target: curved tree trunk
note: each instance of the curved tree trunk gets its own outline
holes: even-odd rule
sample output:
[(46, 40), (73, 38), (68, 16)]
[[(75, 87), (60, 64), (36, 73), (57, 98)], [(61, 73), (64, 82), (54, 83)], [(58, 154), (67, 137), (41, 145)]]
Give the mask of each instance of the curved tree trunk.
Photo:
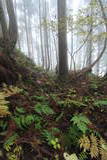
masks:
[(7, 24), (4, 11), (3, 9), (3, 5), (1, 0), (0, 1), (0, 22), (2, 30), (3, 36), (1, 40), (0, 38), (0, 46), (5, 53), (12, 53), (12, 52), (14, 49), (17, 42), (18, 33), (17, 28), (17, 24), (15, 14), (12, 0), (6, 0), (6, 6), (9, 18), (9, 27), (8, 29)]
[[(77, 76), (78, 77), (86, 73), (86, 72), (90, 72), (91, 70), (101, 58), (103, 55), (106, 49), (107, 45), (107, 35), (104, 40), (104, 45), (102, 50), (97, 58), (93, 63), (88, 66), (90, 67), (85, 68), (80, 72), (79, 73)], [(103, 5), (101, 0), (98, 0), (99, 4), (101, 8), (102, 16), (104, 20), (105, 24), (105, 31), (107, 34), (107, 19), (106, 14), (105, 14)]]
[(13, 4), (12, 0), (6, 0), (6, 6), (9, 19), (9, 28), (7, 24), (8, 24), (5, 17), (5, 12), (3, 8), (2, 0), (0, 0), (0, 21), (2, 36), (0, 40), (0, 84), (3, 83), (14, 84), (18, 79), (17, 69), (17, 65), (15, 61), (15, 60), (10, 57), (10, 53), (13, 53), (13, 51), (16, 45), (17, 41), (18, 32), (17, 31), (17, 24), (15, 16)]
[(9, 46), (10, 51), (13, 51), (14, 47), (15, 48), (17, 41), (18, 35), (17, 24), (15, 15), (14, 8), (12, 0), (6, 0), (6, 4), (9, 17), (9, 42), (10, 48)]
[(3, 38), (6, 39), (7, 39), (8, 35), (8, 32), (6, 20), (3, 8), (2, 1), (0, 0), (0, 22), (2, 30)]

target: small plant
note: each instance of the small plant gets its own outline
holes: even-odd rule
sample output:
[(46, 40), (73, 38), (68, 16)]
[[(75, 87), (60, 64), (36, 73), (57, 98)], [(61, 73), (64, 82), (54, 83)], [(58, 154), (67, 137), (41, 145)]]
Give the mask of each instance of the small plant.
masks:
[(68, 98), (64, 101), (59, 101), (59, 105), (63, 106), (64, 107), (75, 107), (73, 106), (78, 107), (86, 107), (87, 105), (81, 102), (76, 100), (72, 100)]
[(74, 153), (70, 155), (69, 154), (65, 152), (64, 155), (64, 159), (67, 160), (79, 160), (76, 154)]
[(12, 149), (11, 148), (15, 143), (15, 142), (19, 136), (17, 135), (19, 134), (15, 133), (5, 141), (4, 145), (4, 149), (8, 152)]
[(74, 115), (72, 119), (71, 118), (71, 122), (73, 122), (73, 124), (77, 126), (82, 133), (86, 133), (86, 132), (88, 129), (87, 125), (91, 123), (87, 117), (81, 114), (77, 114), (79, 115)]
[(62, 140), (63, 138), (63, 145), (65, 149), (66, 150), (70, 150), (74, 147), (79, 147), (78, 142), (80, 138), (82, 135), (82, 133), (76, 125), (72, 125), (72, 127), (71, 125), (67, 132), (63, 135)]
[(2, 131), (5, 131), (6, 130), (8, 125), (7, 121), (3, 120), (0, 120), (0, 127)]
[(41, 126), (42, 117), (41, 117), (37, 115), (31, 114), (27, 114), (29, 115), (23, 115), (13, 116), (12, 118), (13, 120), (16, 124), (19, 129), (23, 130), (27, 129), (33, 122), (35, 124), (35, 128), (39, 129), (43, 126)]
[(45, 104), (37, 103), (34, 108), (35, 112), (36, 112), (41, 115), (43, 114), (47, 115), (51, 115), (55, 113), (54, 112), (49, 106)]
[(22, 115), (20, 114), (25, 114), (26, 112), (24, 108), (20, 107), (16, 107), (14, 115), (15, 114), (17, 116)]
[(105, 100), (98, 100), (94, 102), (94, 106), (99, 107), (103, 106), (107, 106), (107, 99), (103, 99)]
[(7, 152), (7, 156), (8, 160), (20, 160), (20, 158), (22, 154), (22, 147), (20, 146), (15, 145), (17, 146), (13, 147), (15, 148), (11, 150), (13, 151)]
[(80, 148), (83, 148), (85, 153), (86, 152), (88, 151), (90, 153), (91, 157), (92, 158), (96, 158), (100, 156), (101, 156), (101, 160), (106, 160), (107, 158), (107, 145), (106, 143), (101, 137), (99, 138), (92, 134), (89, 136), (84, 135), (80, 138), (79, 142), (80, 144)]
[(47, 99), (47, 97), (43, 96), (32, 96), (31, 98), (41, 102), (45, 102)]
[(13, 86), (8, 86), (4, 84), (3, 87), (2, 91), (0, 93), (0, 117), (4, 117), (10, 115), (11, 113), (9, 111), (8, 107), (9, 101), (6, 100), (6, 98), (11, 96), (22, 91), (22, 90), (17, 87)]
[(83, 151), (79, 154), (78, 158), (79, 156), (79, 160), (86, 160), (88, 157), (88, 153)]
[(56, 139), (52, 139), (50, 142), (50, 143), (53, 147), (55, 149), (60, 149), (61, 147), (59, 143), (59, 142), (58, 138), (54, 138)]
[(51, 146), (55, 149), (60, 149), (61, 147), (59, 141), (59, 139), (54, 136), (54, 134), (59, 132), (59, 129), (55, 128), (52, 128), (51, 130), (52, 131), (44, 130), (42, 134), (43, 136), (50, 146)]

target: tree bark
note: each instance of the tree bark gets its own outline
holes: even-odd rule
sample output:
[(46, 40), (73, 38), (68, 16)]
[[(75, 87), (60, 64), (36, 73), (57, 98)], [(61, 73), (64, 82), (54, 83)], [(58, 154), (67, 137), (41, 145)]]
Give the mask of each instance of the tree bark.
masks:
[(6, 0), (6, 4), (9, 18), (9, 42), (10, 48), (9, 46), (11, 52), (15, 47), (17, 42), (18, 35), (18, 32), (17, 23), (15, 15), (14, 8), (12, 0)]
[(66, 0), (57, 0), (58, 10), (58, 43), (59, 59), (59, 75), (60, 79), (62, 77), (66, 77), (68, 74), (68, 65), (67, 50), (67, 30), (66, 15)]

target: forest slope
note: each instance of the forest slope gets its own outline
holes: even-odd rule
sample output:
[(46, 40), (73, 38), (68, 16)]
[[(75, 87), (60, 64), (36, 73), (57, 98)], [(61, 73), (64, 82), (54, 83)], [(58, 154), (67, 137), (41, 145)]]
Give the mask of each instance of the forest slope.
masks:
[[(16, 67), (10, 62), (8, 62), (8, 66), (13, 65), (12, 68), (8, 68), (4, 62), (3, 66), (8, 71), (10, 71), (12, 75), (11, 78), (6, 81), (5, 77), (7, 73), (5, 74), (4, 79), (2, 78), (1, 82), (6, 84), (1, 85), (0, 94), (0, 147), (1, 145), (0, 154), (0, 160), (41, 160), (63, 160), (61, 159), (70, 160), (77, 160), (77, 156), (81, 160), (87, 160), (99, 158), (99, 159), (103, 160), (107, 159), (107, 145), (105, 141), (107, 140), (107, 81), (106, 77), (101, 78), (94, 75), (90, 73), (75, 81), (73, 81), (71, 76), (70, 81), (66, 82), (61, 82), (54, 75), (53, 77), (51, 73), (47, 73), (40, 68), (35, 66), (29, 59), (22, 55), (19, 54), (11, 58), (17, 61)], [(13, 75), (17, 75), (18, 77), (16, 80)], [(14, 66), (14, 71), (11, 70)], [(11, 87), (10, 84), (14, 84)]]

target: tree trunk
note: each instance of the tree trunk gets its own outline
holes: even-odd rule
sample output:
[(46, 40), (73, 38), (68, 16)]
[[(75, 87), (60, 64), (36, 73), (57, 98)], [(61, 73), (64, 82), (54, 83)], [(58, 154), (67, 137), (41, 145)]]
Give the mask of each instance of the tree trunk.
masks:
[(68, 74), (68, 66), (67, 51), (67, 30), (66, 15), (66, 0), (57, 0), (58, 4), (57, 2), (58, 8), (58, 43), (59, 59), (59, 75), (60, 79), (62, 77), (66, 77)]
[(17, 23), (15, 15), (14, 8), (12, 0), (6, 0), (6, 4), (9, 18), (9, 45), (8, 49), (9, 49), (11, 53), (15, 47), (17, 42), (18, 34)]
[(42, 66), (44, 69), (44, 65), (45, 61), (44, 63), (44, 57), (43, 44), (43, 39), (42, 32), (42, 28), (41, 23), (42, 25), (41, 18), (41, 1), (39, 0), (39, 18), (40, 32), (40, 42), (41, 48), (42, 62)]

